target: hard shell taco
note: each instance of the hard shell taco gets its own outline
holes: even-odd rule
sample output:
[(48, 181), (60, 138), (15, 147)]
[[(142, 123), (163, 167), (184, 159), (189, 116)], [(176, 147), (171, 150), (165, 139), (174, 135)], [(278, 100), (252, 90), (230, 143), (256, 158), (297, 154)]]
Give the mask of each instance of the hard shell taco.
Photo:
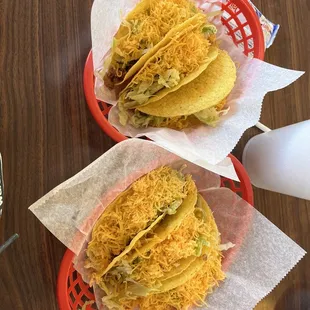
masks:
[(164, 97), (168, 94), (177, 90), (191, 81), (201, 74), (218, 55), (218, 49), (211, 44), (214, 43), (216, 30), (215, 26), (208, 24), (204, 14), (200, 13), (175, 28), (179, 30), (175, 34), (170, 36), (168, 44), (161, 48), (151, 57), (147, 61), (142, 68), (120, 94), (118, 104), (125, 109), (131, 109), (147, 105)]
[[(175, 230), (166, 236), (166, 239), (149, 249), (147, 253), (141, 253), (131, 263), (129, 259), (130, 255), (124, 257), (122, 261), (108, 272), (99, 284), (108, 296), (103, 297), (103, 301), (109, 308), (128, 309), (135, 308), (137, 305), (141, 309), (150, 309), (151, 304), (153, 309), (157, 309), (156, 304), (163, 304), (162, 309), (168, 309), (173, 306), (173, 296), (177, 293), (185, 300), (184, 294), (188, 295), (189, 292), (185, 292), (183, 287), (203, 270), (204, 274), (208, 274), (209, 280), (205, 286), (203, 286), (204, 294), (214, 286), (217, 281), (222, 280), (224, 276), (221, 270), (221, 256), (219, 248), (220, 239), (218, 231), (211, 211), (201, 196), (199, 194), (197, 202), (191, 213), (186, 216)], [(151, 235), (151, 239), (156, 239), (156, 227)], [(192, 297), (197, 295), (195, 292)]]
[(120, 105), (121, 113), (126, 113), (126, 120), (136, 128), (157, 127), (169, 127), (175, 129), (181, 129), (201, 124), (205, 124), (211, 126), (215, 126), (222, 115), (228, 112), (224, 109), (226, 97), (229, 95), (234, 86), (236, 79), (236, 66), (228, 54), (224, 51), (220, 50), (215, 60), (196, 78), (189, 83), (183, 86), (175, 92), (171, 92), (161, 99), (136, 108), (131, 110), (124, 111)]
[(192, 181), (190, 176), (184, 176), (181, 172), (165, 166), (154, 170), (143, 176), (132, 184), (128, 189), (117, 197), (106, 209), (96, 223), (93, 229), (91, 238), (86, 251), (87, 258), (85, 267), (89, 269), (92, 281), (99, 281), (114, 258), (118, 256), (125, 250), (128, 245), (131, 247), (145, 234), (154, 227), (166, 216), (176, 213), (177, 209), (185, 204), (188, 193), (188, 188)]
[[(168, 234), (179, 226), (183, 219), (191, 213), (194, 209), (197, 199), (197, 189), (195, 184), (193, 180), (186, 175), (187, 184), (186, 182), (186, 188), (187, 196), (183, 200), (180, 206), (175, 210), (166, 214), (166, 212), (161, 215), (146, 229), (141, 231), (134, 237), (130, 243), (121, 254), (114, 258), (112, 262), (108, 266), (103, 273), (103, 275), (105, 274), (116, 265), (123, 260), (125, 260), (129, 263), (133, 262), (137, 258), (139, 254), (148, 252), (152, 248), (158, 243), (164, 240)], [(150, 239), (150, 235), (157, 237)]]
[(192, 1), (188, 0), (142, 0), (125, 18), (114, 38), (113, 43), (112, 52), (100, 74), (104, 79), (105, 85), (111, 89), (129, 79), (137, 72), (141, 69), (145, 62), (169, 41), (169, 37), (175, 32), (174, 27), (181, 24), (199, 12)]

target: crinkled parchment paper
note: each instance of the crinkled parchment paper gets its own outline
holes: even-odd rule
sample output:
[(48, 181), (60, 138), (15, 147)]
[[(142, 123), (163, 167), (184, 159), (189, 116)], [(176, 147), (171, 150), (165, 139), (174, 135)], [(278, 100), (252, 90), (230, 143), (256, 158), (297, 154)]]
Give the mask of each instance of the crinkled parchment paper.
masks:
[[(237, 48), (230, 37), (225, 34), (225, 30), (218, 16), (212, 20), (218, 29), (218, 40), (221, 48), (227, 51), (235, 62), (238, 68), (236, 84), (227, 101), (230, 110), (228, 114), (222, 117), (218, 126), (214, 128), (203, 125), (195, 129), (188, 129), (181, 132), (165, 128), (157, 128), (137, 129), (130, 125), (124, 127), (119, 123), (117, 106), (113, 107), (109, 114), (109, 122), (123, 134), (132, 137), (146, 136), (161, 146), (183, 158), (203, 166), (205, 163), (216, 164), (222, 161), (233, 149), (241, 137), (245, 130), (255, 125), (259, 120), (264, 96), (269, 92), (284, 88), (300, 77), (304, 73), (274, 66), (257, 59), (251, 59), (244, 56), (241, 48)], [(92, 46), (95, 74), (103, 66), (103, 59), (108, 55), (112, 42), (112, 38), (118, 29), (122, 19), (136, 4), (138, 0), (123, 0), (119, 1), (103, 0), (95, 0), (93, 5), (91, 18)], [(103, 81), (97, 77), (95, 85), (95, 91), (97, 98), (116, 106), (115, 94), (105, 87), (102, 92)], [(217, 10), (221, 7), (221, 1), (207, 0), (195, 2), (207, 12)], [(279, 102), (279, 109), (284, 108), (283, 103)]]
[(89, 239), (93, 225), (104, 210), (112, 201), (134, 181), (146, 173), (162, 165), (169, 165), (177, 169), (186, 162), (188, 166), (186, 172), (192, 174), (199, 190), (206, 200), (213, 211), (222, 239), (222, 243), (231, 242), (237, 245), (224, 253), (223, 267), (228, 277), (207, 300), (210, 309), (222, 310), (233, 309), (243, 310), (253, 308), (262, 298), (268, 294), (306, 253), (295, 243), (255, 209), (230, 190), (226, 188), (220, 188), (220, 180), (219, 176), (191, 163), (187, 162), (149, 141), (137, 139), (131, 139), (119, 143), (75, 176), (58, 186), (31, 206), (30, 209), (38, 218), (55, 236), (78, 256), (76, 268), (83, 273), (84, 279), (88, 279), (81, 266), (85, 256), (85, 248)]

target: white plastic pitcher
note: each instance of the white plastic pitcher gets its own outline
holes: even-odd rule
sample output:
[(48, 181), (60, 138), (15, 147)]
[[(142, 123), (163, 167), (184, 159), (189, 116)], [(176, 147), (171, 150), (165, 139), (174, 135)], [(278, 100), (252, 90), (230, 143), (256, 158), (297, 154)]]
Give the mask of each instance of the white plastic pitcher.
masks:
[(292, 125), (258, 135), (251, 139), (247, 144), (243, 153), (243, 163), (250, 177), (252, 184), (256, 187), (297, 197), (310, 200), (310, 120)]

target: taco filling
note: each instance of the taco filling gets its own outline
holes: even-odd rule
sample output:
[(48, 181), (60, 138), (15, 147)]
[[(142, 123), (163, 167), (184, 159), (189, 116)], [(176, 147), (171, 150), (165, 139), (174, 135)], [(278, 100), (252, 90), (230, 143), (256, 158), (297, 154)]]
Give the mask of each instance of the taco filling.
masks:
[(114, 38), (113, 43), (111, 57), (108, 61), (108, 71), (104, 70), (100, 73), (104, 76), (105, 85), (110, 88), (114, 88), (116, 84), (121, 83), (130, 69), (143, 56), (153, 49), (165, 36), (172, 28), (182, 23), (196, 14), (198, 11), (193, 2), (188, 0), (143, 0), (137, 6), (127, 17), (122, 23), (120, 28)]
[(174, 92), (169, 93), (164, 97), (158, 100), (146, 104), (133, 109), (126, 109), (120, 104), (118, 105), (120, 122), (123, 126), (128, 123), (136, 128), (159, 127), (166, 127), (179, 130), (204, 124), (210, 126), (216, 126), (222, 116), (228, 113), (229, 109), (226, 105), (226, 99), (233, 88), (236, 80), (236, 66), (230, 57), (226, 52), (219, 50), (217, 56), (199, 76)]
[(131, 109), (146, 104), (153, 97), (157, 95), (161, 91), (165, 89), (176, 90), (178, 85), (187, 77), (196, 72), (205, 64), (209, 62), (210, 58), (208, 51), (210, 46), (214, 41), (214, 35), (217, 29), (212, 25), (205, 25), (206, 17), (202, 14), (198, 14), (196, 23), (187, 28), (177, 36), (171, 39), (170, 43), (158, 51), (153, 57), (148, 60), (144, 66), (120, 95), (119, 104), (124, 106), (125, 109)]
[(187, 190), (190, 179), (177, 170), (165, 166), (154, 170), (137, 180), (123, 193), (116, 198), (107, 208), (96, 223), (92, 232), (92, 237), (86, 252), (87, 255), (86, 268), (90, 269), (92, 280), (100, 279), (108, 266), (114, 258), (121, 254), (138, 233), (147, 229), (155, 221), (160, 217), (175, 213), (180, 206), (182, 206), (183, 200), (188, 196)]
[(214, 127), (217, 125), (220, 120), (220, 117), (228, 113), (229, 109), (230, 108), (222, 109), (225, 104), (226, 100), (222, 100), (224, 101), (214, 107), (208, 108), (191, 115), (187, 115), (172, 117), (171, 118), (167, 117), (154, 116), (143, 113), (136, 109), (132, 112), (128, 111), (122, 113), (125, 113), (125, 117), (129, 122), (132, 125), (136, 128), (159, 127), (163, 127), (180, 130), (189, 127), (193, 127), (202, 123), (209, 126)]

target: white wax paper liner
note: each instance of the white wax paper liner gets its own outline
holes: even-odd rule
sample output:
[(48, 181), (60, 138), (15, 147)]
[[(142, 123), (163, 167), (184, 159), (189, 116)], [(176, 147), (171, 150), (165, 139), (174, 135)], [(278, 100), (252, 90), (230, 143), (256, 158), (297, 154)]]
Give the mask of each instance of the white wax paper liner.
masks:
[(55, 188), (31, 206), (30, 209), (54, 235), (72, 251), (76, 254), (79, 253), (94, 223), (106, 207), (109, 204), (134, 181), (149, 171), (161, 166), (181, 163), (186, 163), (198, 185), (198, 189), (202, 186), (212, 187), (219, 186), (220, 182), (219, 176), (213, 173), (188, 162), (158, 146), (154, 142), (138, 139), (129, 139), (116, 145), (83, 170), (73, 177)]
[[(118, 119), (118, 109), (115, 105), (109, 113), (109, 122), (123, 134), (130, 137), (137, 137), (146, 136), (173, 153), (195, 163), (199, 162), (203, 166), (209, 163), (214, 165), (222, 161), (233, 149), (241, 137), (245, 130), (253, 126), (259, 121), (264, 97), (266, 93), (286, 87), (300, 77), (304, 73), (274, 66), (257, 59), (251, 59), (244, 56), (242, 49), (235, 46), (231, 38), (225, 34), (225, 29), (221, 22), (219, 16), (211, 21), (218, 27), (218, 40), (221, 48), (227, 51), (238, 66), (238, 74), (236, 84), (227, 101), (230, 110), (228, 114), (222, 117), (218, 126), (214, 128), (203, 125), (195, 129), (188, 129), (181, 132), (165, 128), (157, 128), (137, 129), (130, 125), (122, 126)], [(102, 67), (103, 58), (109, 51), (113, 37), (121, 22), (121, 12), (129, 12), (135, 5), (137, 0), (131, 0), (115, 2), (108, 0), (95, 0), (92, 12), (92, 41), (95, 71)], [(100, 79), (96, 79), (95, 92), (98, 98), (112, 105), (116, 104), (115, 95), (106, 88), (101, 90), (103, 83)], [(207, 0), (195, 2), (207, 12), (220, 9), (222, 1)], [(285, 108), (284, 102), (279, 102), (279, 109)]]
[[(303, 256), (305, 252), (289, 238), (256, 210), (237, 195), (228, 189), (220, 188), (220, 180), (219, 176), (188, 162), (187, 172), (193, 174), (198, 189), (212, 209), (224, 243), (229, 241), (236, 244), (235, 248), (225, 252), (223, 267), (228, 277), (220, 286), (207, 300), (210, 309), (250, 309), (275, 287), (278, 283)], [(119, 143), (75, 176), (57, 187), (29, 208), (52, 233), (78, 256), (77, 267), (80, 271), (85, 257), (85, 248), (94, 224), (107, 205), (121, 192), (125, 190), (133, 181), (148, 172), (162, 165), (170, 165), (176, 168), (186, 162), (182, 159), (148, 141), (137, 139), (132, 139)]]
[[(226, 274), (227, 278), (207, 299), (208, 309), (224, 310), (231, 309), (245, 310), (252, 309), (268, 294), (272, 291), (275, 287), (299, 261), (306, 253), (305, 251), (260, 213), (246, 202), (230, 190), (226, 188), (211, 189), (206, 192), (204, 196), (213, 212), (219, 230), (222, 234), (222, 243), (230, 241), (237, 244), (238, 247), (228, 251), (229, 261), (225, 263), (227, 267)], [(225, 254), (224, 265), (227, 254)], [(234, 251), (233, 255), (230, 251)]]

